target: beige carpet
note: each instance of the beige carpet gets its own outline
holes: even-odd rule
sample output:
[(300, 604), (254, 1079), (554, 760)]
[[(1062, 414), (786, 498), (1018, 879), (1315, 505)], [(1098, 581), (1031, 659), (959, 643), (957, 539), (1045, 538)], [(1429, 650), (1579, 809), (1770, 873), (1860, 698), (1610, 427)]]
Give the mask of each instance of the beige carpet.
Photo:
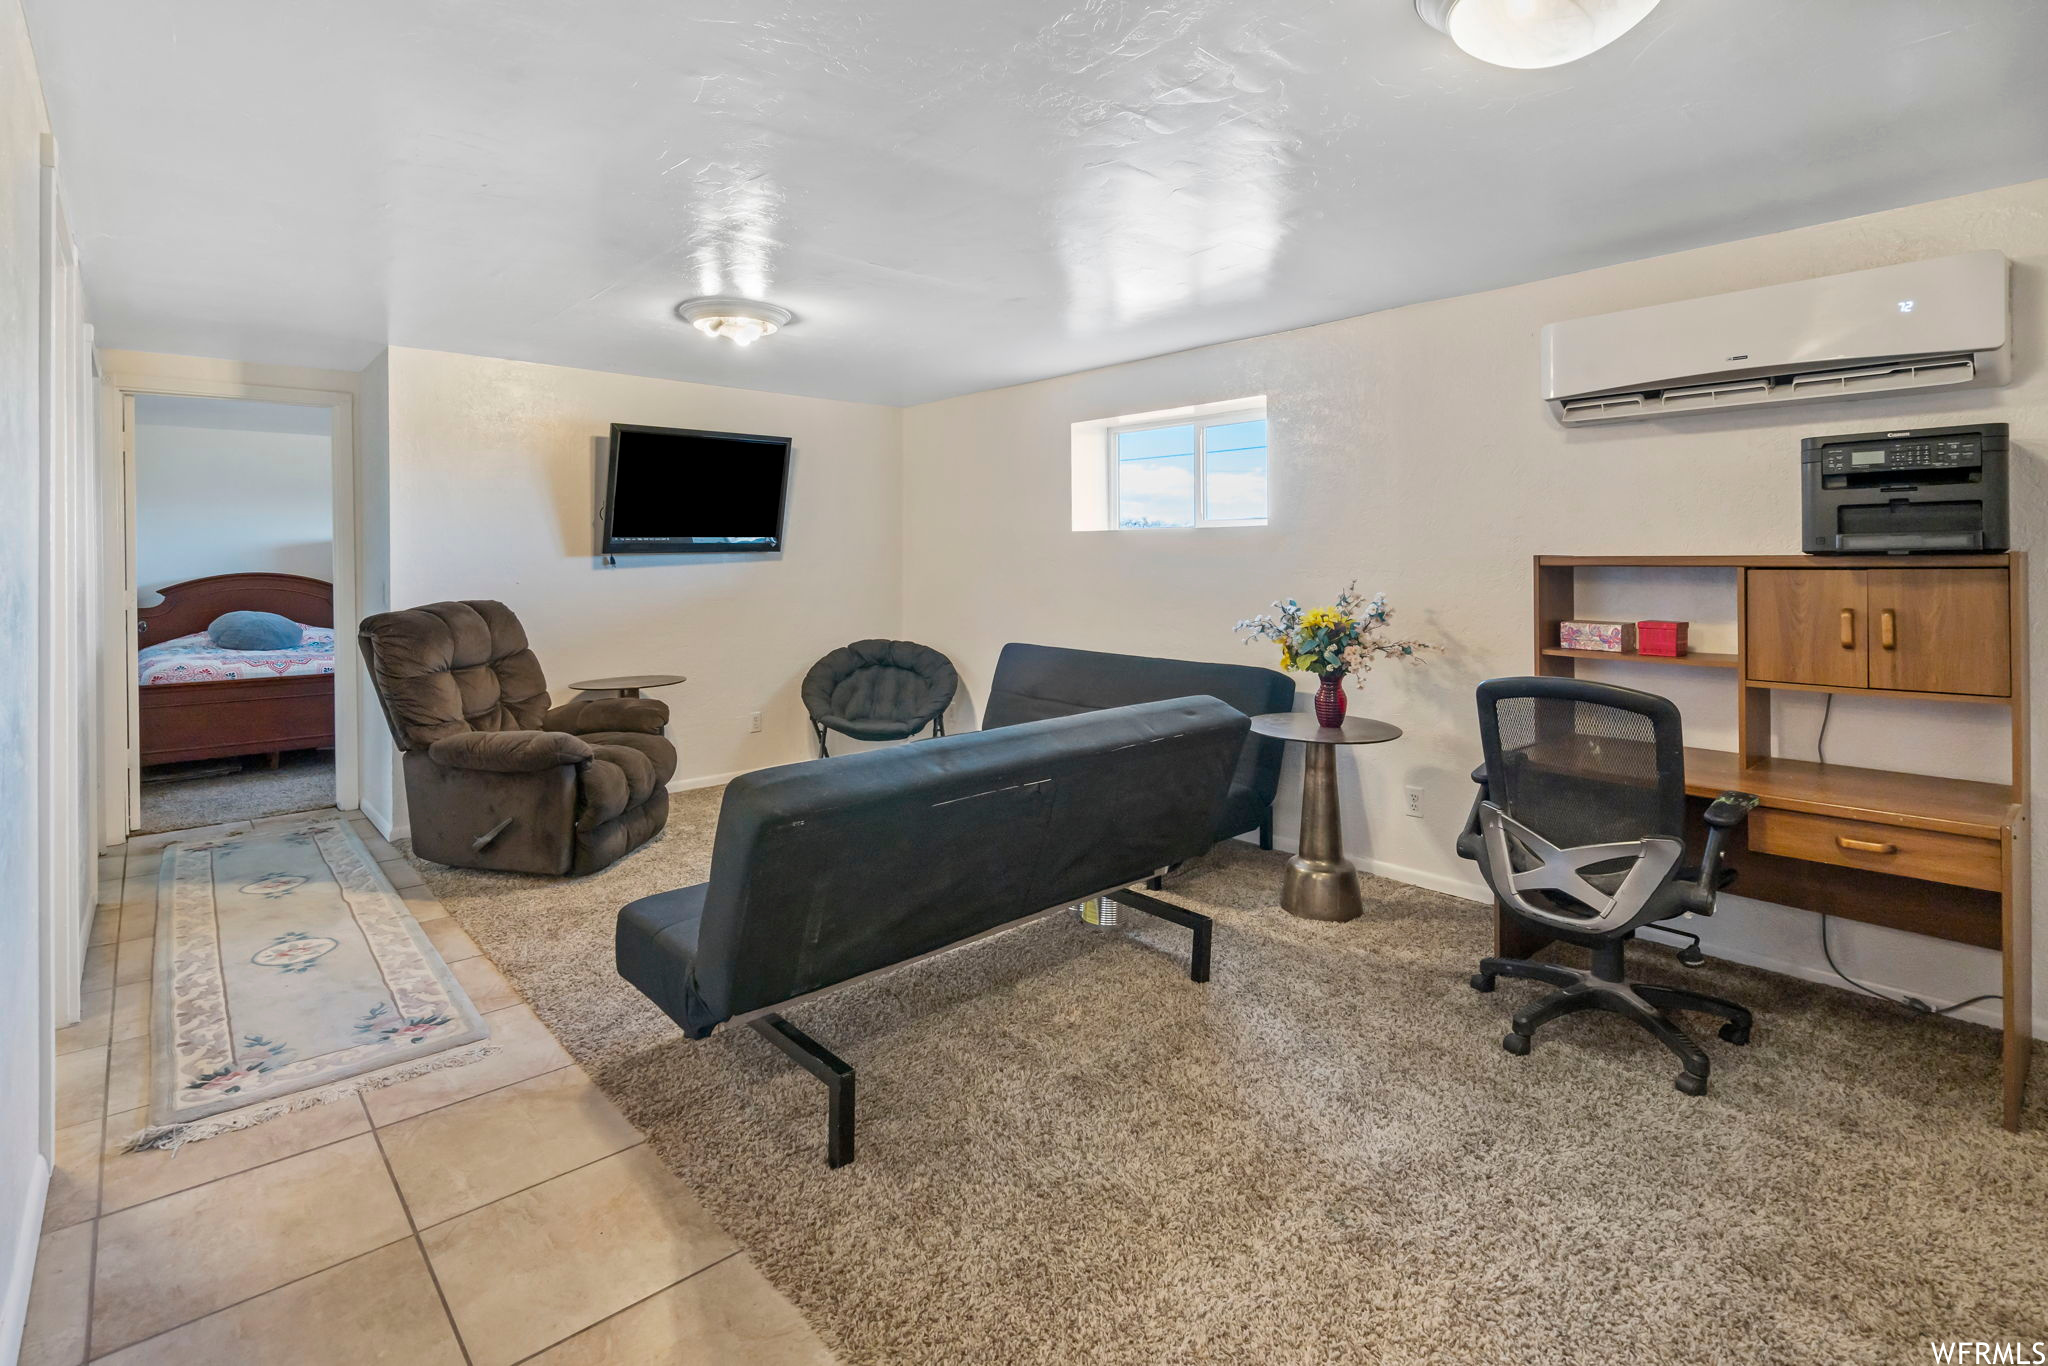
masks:
[[(277, 770), (269, 769), (266, 757), (243, 758), (241, 771), (212, 776), (144, 782), (141, 788), (142, 822), (134, 833), (146, 835), (317, 809), (333, 805), (335, 798), (333, 751), (298, 751), (284, 755)], [(154, 776), (176, 771), (179, 766), (167, 766), (151, 771)], [(201, 770), (212, 765), (189, 765)]]
[(1276, 908), (1281, 858), (1233, 843), (1169, 885), (1172, 896), (1217, 917), (1215, 981), (1199, 987), (1185, 978), (1186, 932), (1133, 917), (1135, 934), (1052, 918), (788, 1013), (860, 1069), (859, 1160), (836, 1172), (823, 1166), (823, 1089), (746, 1030), (692, 1044), (612, 971), (612, 919), (627, 899), (705, 877), (718, 793), (680, 793), (665, 837), (594, 878), (552, 881), (423, 867), (430, 887), (526, 994), (542, 1017), (846, 1361), (862, 1363), (1846, 1363), (1927, 1361), (1929, 1338), (2048, 1339), (2048, 1068), (2037, 1063), (2029, 1130), (2017, 1138), (1995, 1127), (1995, 1036), (1979, 1027), (1917, 1018), (1847, 993), (1719, 964), (1689, 972), (1645, 949), (1644, 973), (1737, 998), (1756, 1009), (1755, 1043), (1746, 1051), (1712, 1040), (1714, 1093), (1694, 1100), (1672, 1090), (1673, 1059), (1619, 1019), (1584, 1015), (1547, 1026), (1527, 1059), (1498, 1048), (1509, 1014), (1539, 988), (1506, 982), (1490, 997), (1465, 985), (1488, 934), (1480, 906), (1370, 878), (1366, 919), (1341, 927), (1294, 921)]

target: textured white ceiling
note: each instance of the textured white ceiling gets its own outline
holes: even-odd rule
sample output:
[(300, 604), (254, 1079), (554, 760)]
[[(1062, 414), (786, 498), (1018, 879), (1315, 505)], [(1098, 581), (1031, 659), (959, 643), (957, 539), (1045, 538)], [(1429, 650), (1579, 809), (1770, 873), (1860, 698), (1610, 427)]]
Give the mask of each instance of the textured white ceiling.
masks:
[[(1496, 70), (1461, 55), (1400, 0), (311, 0), (26, 0), (103, 345), (287, 363), (359, 367), (385, 342), (831, 397), (914, 402), (2048, 175), (2048, 4), (2033, 0), (1668, 0), (1638, 29), (1592, 59), (1546, 72)], [(746, 352), (699, 338), (670, 314), (686, 296), (752, 294), (796, 310), (797, 324)]]

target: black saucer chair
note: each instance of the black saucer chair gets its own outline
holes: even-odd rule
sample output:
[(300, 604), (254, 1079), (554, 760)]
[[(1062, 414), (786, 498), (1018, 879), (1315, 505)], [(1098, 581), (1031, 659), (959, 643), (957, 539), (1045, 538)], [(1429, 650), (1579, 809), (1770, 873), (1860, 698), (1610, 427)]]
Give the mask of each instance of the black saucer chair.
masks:
[(832, 730), (867, 742), (909, 738), (929, 724), (937, 737), (944, 735), (943, 714), (958, 689), (958, 676), (951, 662), (940, 652), (915, 642), (865, 639), (828, 653), (809, 670), (802, 685), (802, 699), (817, 733), (821, 756), (829, 756), (827, 733)]

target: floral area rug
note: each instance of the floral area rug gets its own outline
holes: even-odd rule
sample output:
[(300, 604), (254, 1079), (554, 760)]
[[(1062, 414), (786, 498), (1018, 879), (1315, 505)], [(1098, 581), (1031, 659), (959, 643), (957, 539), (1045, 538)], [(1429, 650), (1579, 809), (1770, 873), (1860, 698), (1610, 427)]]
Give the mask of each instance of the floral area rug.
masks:
[(488, 1028), (408, 909), (346, 822), (315, 820), (222, 838), (171, 844), (162, 853), (155, 967), (151, 1124), (134, 1145), (167, 1147), (237, 1129), (289, 1111), (485, 1055)]

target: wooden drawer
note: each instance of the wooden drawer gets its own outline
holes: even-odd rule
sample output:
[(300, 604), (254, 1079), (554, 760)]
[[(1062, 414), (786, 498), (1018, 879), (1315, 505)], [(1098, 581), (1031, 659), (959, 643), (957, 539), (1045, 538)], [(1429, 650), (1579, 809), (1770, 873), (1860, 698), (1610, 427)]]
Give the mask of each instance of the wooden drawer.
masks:
[(1749, 846), (1753, 851), (1943, 883), (1995, 891), (2002, 888), (2000, 846), (1996, 840), (1776, 809), (1757, 809), (1747, 821)]

